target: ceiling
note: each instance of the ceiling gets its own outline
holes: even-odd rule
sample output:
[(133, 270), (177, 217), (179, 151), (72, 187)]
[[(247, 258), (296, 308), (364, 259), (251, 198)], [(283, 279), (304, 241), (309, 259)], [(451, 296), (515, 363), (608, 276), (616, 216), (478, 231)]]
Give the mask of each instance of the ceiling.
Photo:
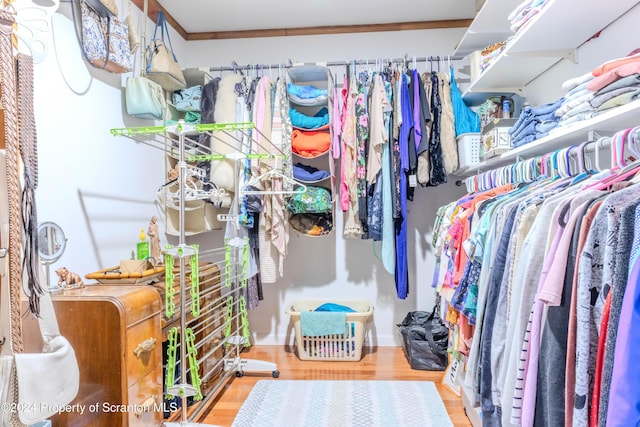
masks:
[[(158, 11), (164, 11), (170, 24), (187, 40), (203, 40), (257, 37), (327, 34), (362, 32), (414, 30), (419, 29), (468, 27), (475, 14), (476, 0), (395, 0), (391, 2), (382, 0), (225, 0), (148, 0), (149, 16), (154, 20)], [(142, 10), (144, 0), (131, 0)]]

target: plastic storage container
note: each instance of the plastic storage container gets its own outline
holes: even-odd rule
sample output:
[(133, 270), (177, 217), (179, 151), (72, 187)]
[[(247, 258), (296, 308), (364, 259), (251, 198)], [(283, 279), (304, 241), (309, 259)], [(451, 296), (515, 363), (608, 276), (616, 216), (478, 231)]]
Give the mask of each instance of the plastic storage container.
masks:
[(460, 169), (476, 165), (481, 161), (481, 133), (465, 133), (457, 136), (457, 141), (459, 161), (459, 167)]
[[(296, 301), (284, 312), (289, 315), (294, 327), (296, 348), (298, 356), (301, 360), (328, 361), (359, 361), (362, 357), (362, 349), (364, 344), (366, 324), (373, 314), (373, 306), (367, 301), (330, 301), (311, 300), (307, 301)], [(347, 330), (346, 334), (321, 336), (303, 336), (300, 319), (301, 311), (313, 311), (323, 303), (333, 303), (342, 305), (352, 308), (355, 312), (346, 312)]]

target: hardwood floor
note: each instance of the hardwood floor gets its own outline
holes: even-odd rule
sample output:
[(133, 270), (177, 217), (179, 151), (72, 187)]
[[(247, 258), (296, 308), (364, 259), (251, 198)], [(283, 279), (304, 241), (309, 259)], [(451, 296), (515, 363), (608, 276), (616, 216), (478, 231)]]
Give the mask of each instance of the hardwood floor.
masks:
[[(470, 423), (465, 415), (461, 399), (441, 383), (444, 373), (415, 370), (410, 369), (401, 347), (380, 347), (373, 349), (365, 348), (362, 360), (358, 362), (344, 362), (300, 361), (292, 348), (281, 346), (254, 346), (242, 354), (242, 358), (270, 361), (277, 364), (281, 379), (318, 380), (410, 380), (434, 381), (455, 427), (471, 427)], [(229, 380), (217, 397), (215, 401), (209, 405), (209, 413), (199, 422), (224, 427), (230, 427), (238, 411), (258, 380), (271, 378), (270, 374), (251, 374), (247, 373), (244, 377)]]

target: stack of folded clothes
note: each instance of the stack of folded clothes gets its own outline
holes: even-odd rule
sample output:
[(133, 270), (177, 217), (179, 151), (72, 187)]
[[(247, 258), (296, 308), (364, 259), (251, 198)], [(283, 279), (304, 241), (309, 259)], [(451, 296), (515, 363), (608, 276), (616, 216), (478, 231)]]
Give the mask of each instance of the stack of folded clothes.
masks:
[(502, 41), (488, 46), (481, 50), (480, 55), (480, 60), (479, 67), (481, 72), (487, 69), (493, 62), (502, 52), (506, 48), (507, 41)]
[(304, 182), (314, 182), (322, 180), (328, 178), (331, 174), (327, 171), (318, 169), (312, 166), (299, 163), (293, 164), (293, 173), (294, 179)]
[(640, 50), (635, 50), (626, 56), (606, 62), (583, 75), (568, 80), (563, 83), (563, 89), (568, 90), (565, 96), (563, 105), (555, 113), (560, 117), (559, 126), (565, 126), (594, 117), (601, 113), (633, 101), (640, 98)]
[(329, 124), (329, 114), (328, 110), (325, 106), (314, 115), (310, 116), (298, 111), (293, 107), (288, 110), (293, 127), (304, 130), (316, 130), (325, 127)]
[(596, 68), (590, 73), (594, 76), (587, 85), (588, 89), (594, 92), (594, 98), (590, 101), (592, 106), (597, 113), (632, 102), (640, 97), (640, 49), (636, 49), (627, 56), (607, 62)]
[(521, 30), (534, 16), (538, 14), (541, 10), (550, 0), (525, 0), (514, 9), (508, 17), (510, 24), (510, 29), (515, 33)]
[(316, 88), (315, 86), (305, 85), (299, 85), (288, 83), (287, 86), (290, 100), (296, 104), (304, 106), (315, 106), (325, 104), (327, 103), (328, 95), (328, 90)]
[(310, 158), (316, 157), (325, 153), (329, 150), (331, 142), (329, 132), (319, 131), (302, 131), (298, 129), (294, 129), (292, 133), (292, 151), (300, 156)]
[(591, 118), (594, 114), (594, 109), (591, 104), (594, 95), (593, 91), (589, 90), (587, 86), (593, 78), (591, 71), (585, 74), (568, 80), (563, 83), (562, 88), (568, 91), (563, 98), (563, 105), (555, 112), (559, 119), (559, 126), (566, 126), (573, 123)]
[(517, 121), (509, 131), (510, 138), (514, 147), (518, 147), (544, 137), (554, 128), (558, 125), (558, 116), (556, 116), (556, 110), (563, 104), (563, 98), (556, 101), (535, 107), (528, 106), (524, 106)]

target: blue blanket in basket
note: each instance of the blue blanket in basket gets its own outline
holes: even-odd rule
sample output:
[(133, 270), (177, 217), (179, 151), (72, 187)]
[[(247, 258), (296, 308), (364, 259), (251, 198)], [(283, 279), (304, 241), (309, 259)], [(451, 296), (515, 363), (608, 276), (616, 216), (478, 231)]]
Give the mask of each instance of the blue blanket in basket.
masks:
[(304, 311), (300, 313), (301, 333), (304, 336), (342, 335), (346, 333), (346, 312), (356, 312), (349, 307), (332, 303), (325, 303), (317, 308), (313, 311)]

